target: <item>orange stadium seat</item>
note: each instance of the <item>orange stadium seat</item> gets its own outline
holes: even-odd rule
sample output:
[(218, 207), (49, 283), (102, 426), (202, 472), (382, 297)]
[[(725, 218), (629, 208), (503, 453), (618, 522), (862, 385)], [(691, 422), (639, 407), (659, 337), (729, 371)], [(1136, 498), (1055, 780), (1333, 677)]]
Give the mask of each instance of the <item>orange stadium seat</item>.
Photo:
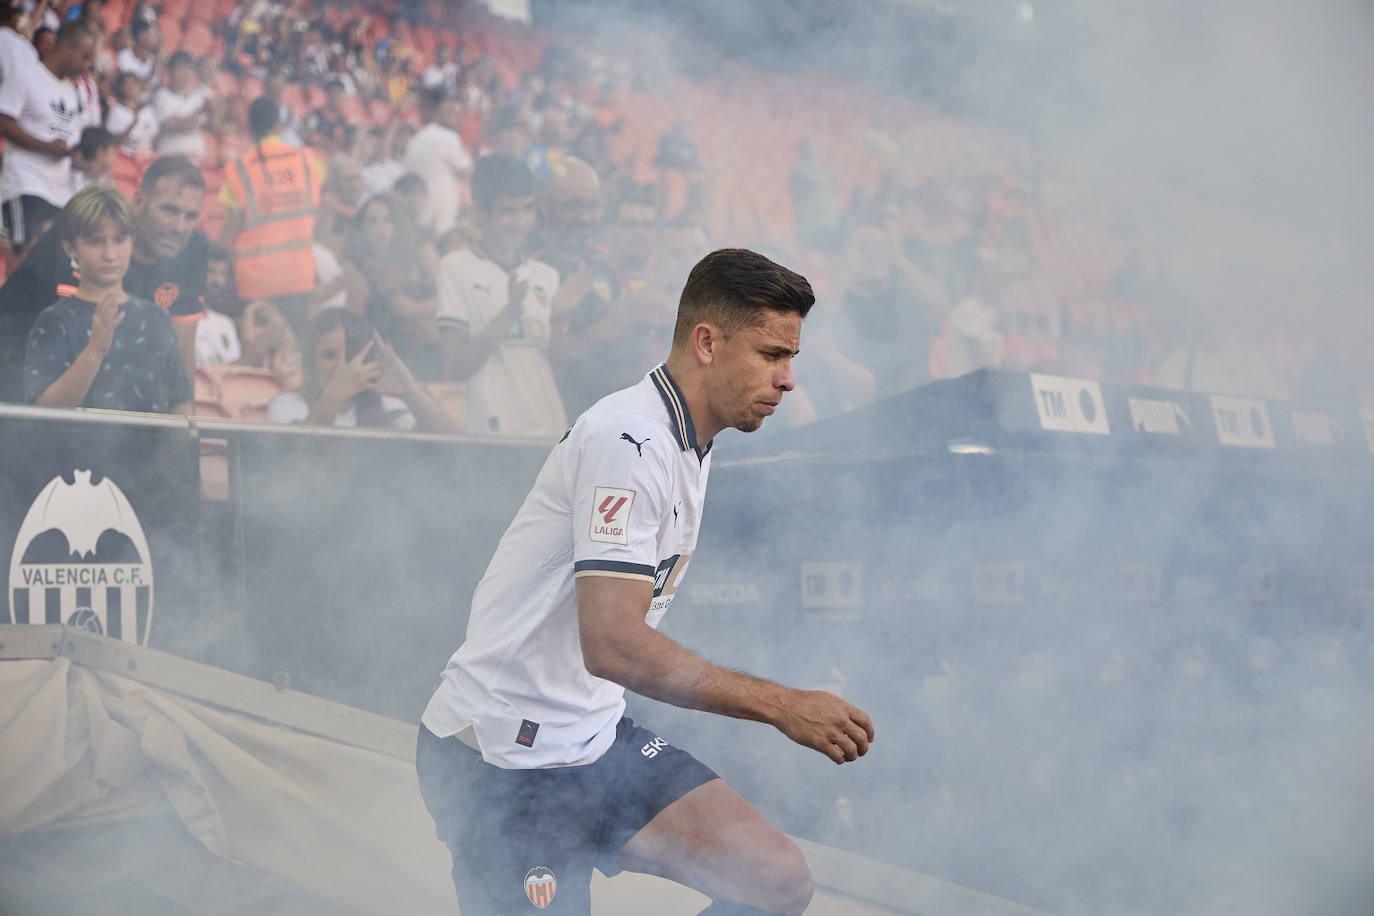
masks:
[(209, 26), (204, 22), (192, 20), (185, 27), (181, 48), (196, 58), (200, 58), (212, 53), (215, 48), (216, 40)]
[(164, 48), (181, 49), (182, 41), (182, 29), (179, 22), (165, 17), (160, 17), (158, 23)]
[(220, 388), (217, 378), (203, 368), (197, 368), (193, 381), (195, 397), (197, 404), (203, 402), (218, 405), (220, 396)]
[(218, 401), (229, 417), (241, 419), (266, 419), (268, 403), (286, 388), (271, 371), (236, 365), (205, 366), (201, 371), (217, 382), (220, 394)]

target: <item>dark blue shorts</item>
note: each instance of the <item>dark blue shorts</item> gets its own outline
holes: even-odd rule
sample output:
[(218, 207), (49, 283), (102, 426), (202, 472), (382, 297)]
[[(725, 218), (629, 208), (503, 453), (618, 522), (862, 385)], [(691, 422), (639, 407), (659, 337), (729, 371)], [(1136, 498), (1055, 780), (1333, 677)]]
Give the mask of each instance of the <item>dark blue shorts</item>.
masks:
[(612, 745), (596, 762), (581, 766), (537, 769), (505, 769), (483, 762), (480, 753), (453, 737), (439, 739), (421, 725), (417, 745), (417, 770), (422, 797), (435, 821), (437, 836), (449, 846), (453, 860), (453, 878), (463, 916), (534, 913), (538, 905), (547, 914), (590, 914), (590, 882), (593, 866), (609, 876), (621, 871), (614, 861), (624, 844), (659, 812), (691, 790), (717, 777), (708, 766), (623, 717)]

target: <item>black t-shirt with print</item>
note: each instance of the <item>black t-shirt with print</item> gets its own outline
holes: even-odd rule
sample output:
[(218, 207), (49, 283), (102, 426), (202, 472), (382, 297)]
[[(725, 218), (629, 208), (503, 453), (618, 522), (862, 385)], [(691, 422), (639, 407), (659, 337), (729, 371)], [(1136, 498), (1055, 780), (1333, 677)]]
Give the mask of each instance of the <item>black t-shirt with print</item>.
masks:
[[(0, 288), (0, 401), (25, 402), (24, 368), (25, 348), (29, 331), (38, 315), (57, 299), (74, 294), (79, 282), (73, 263), (63, 249), (56, 228), (51, 228), (35, 241), (28, 256)], [(203, 298), (209, 242), (203, 232), (195, 231), (181, 252), (173, 258), (147, 262), (132, 256), (124, 282), (125, 292), (152, 302), (165, 310), (174, 323), (195, 323), (203, 313)]]
[[(166, 413), (176, 404), (192, 400), (193, 392), (181, 360), (175, 329), (165, 311), (143, 298), (131, 295), (123, 305), (124, 318), (115, 328), (111, 348), (100, 366), (81, 407)], [(27, 401), (32, 402), (65, 373), (88, 344), (96, 304), (71, 295), (48, 306), (34, 321), (27, 340), (24, 377)]]

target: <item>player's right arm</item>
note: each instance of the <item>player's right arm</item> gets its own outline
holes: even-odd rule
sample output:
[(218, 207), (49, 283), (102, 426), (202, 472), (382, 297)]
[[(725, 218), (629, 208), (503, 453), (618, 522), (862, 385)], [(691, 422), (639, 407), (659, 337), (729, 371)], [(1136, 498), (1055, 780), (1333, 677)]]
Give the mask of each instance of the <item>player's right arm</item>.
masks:
[(715, 665), (647, 625), (645, 615), (652, 599), (652, 582), (633, 579), (586, 575), (576, 578), (580, 636), (584, 662), (589, 673), (620, 684), (645, 696), (681, 707), (771, 724), (792, 740), (822, 753), (839, 764), (864, 755), (875, 733), (868, 715), (840, 698), (824, 691), (802, 691)]

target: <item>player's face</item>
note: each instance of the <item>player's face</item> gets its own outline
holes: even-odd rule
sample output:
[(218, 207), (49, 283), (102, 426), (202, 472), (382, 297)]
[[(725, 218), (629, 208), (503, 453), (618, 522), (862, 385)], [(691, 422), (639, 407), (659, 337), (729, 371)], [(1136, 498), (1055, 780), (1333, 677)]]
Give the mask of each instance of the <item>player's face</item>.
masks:
[(134, 202), (137, 210), (136, 227), (137, 246), (142, 255), (161, 259), (176, 257), (185, 246), (199, 219), (204, 197), (203, 191), (171, 175), (158, 180), (145, 196), (143, 191), (138, 192)]
[(80, 236), (72, 243), (64, 243), (64, 247), (70, 257), (75, 260), (83, 280), (88, 280), (97, 288), (109, 288), (120, 284), (127, 271), (132, 250), (132, 234), (108, 220), (90, 234)]
[(709, 377), (711, 410), (719, 425), (749, 432), (758, 429), (765, 418), (775, 411), (784, 393), (793, 389), (795, 383), (790, 364), (799, 351), (801, 317), (795, 313), (770, 311), (761, 326), (740, 330), (728, 338), (723, 338), (713, 350), (712, 367)]

